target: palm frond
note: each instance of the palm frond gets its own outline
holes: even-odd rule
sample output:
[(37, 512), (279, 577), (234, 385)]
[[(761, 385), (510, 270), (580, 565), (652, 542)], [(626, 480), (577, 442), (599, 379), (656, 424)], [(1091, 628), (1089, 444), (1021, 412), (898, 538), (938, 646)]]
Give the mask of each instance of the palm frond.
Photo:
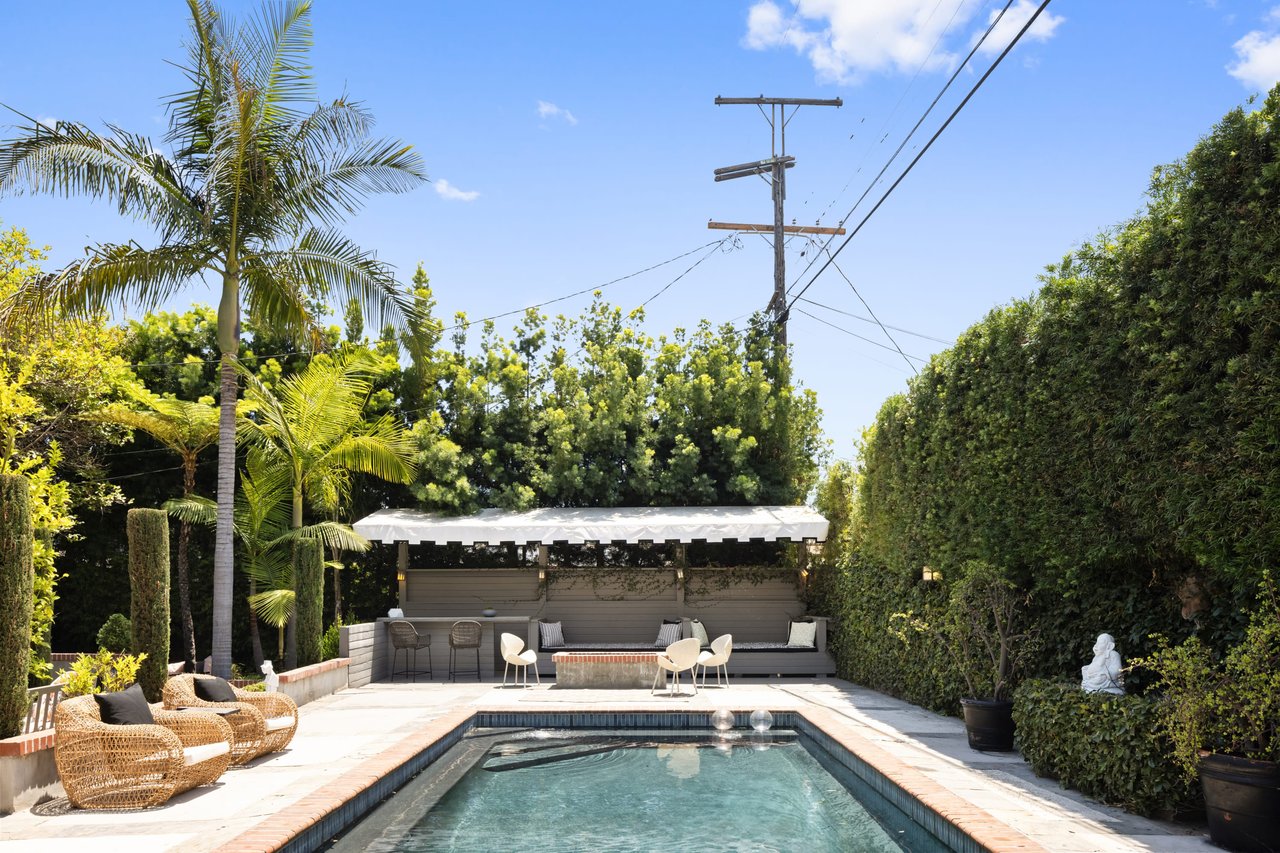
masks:
[(193, 278), (208, 267), (215, 257), (213, 252), (203, 247), (175, 245), (147, 249), (134, 245), (104, 244), (86, 249), (88, 257), (70, 263), (60, 271), (25, 281), (0, 307), (0, 327), (10, 328), (15, 323), (34, 319), (48, 321), (59, 311), (70, 317), (90, 317), (103, 313), (113, 300), (127, 302), (132, 310), (150, 310), (175, 295)]
[(277, 588), (263, 591), (249, 597), (248, 601), (256, 614), (265, 622), (277, 628), (282, 628), (287, 624), (294, 611), (295, 603), (295, 594), (292, 588)]
[(18, 137), (0, 142), (0, 195), (30, 193), (103, 198), (115, 203), (122, 214), (151, 223), (162, 231), (199, 229), (200, 216), (191, 193), (181, 180), (178, 168), (156, 148), (146, 136), (130, 134), (108, 124), (113, 136), (101, 136), (78, 122), (57, 121), (52, 128), (34, 120)]
[(174, 498), (165, 502), (162, 508), (171, 516), (180, 521), (212, 527), (216, 524), (216, 515), (217, 505), (215, 500), (199, 496), (191, 496), (180, 498)]

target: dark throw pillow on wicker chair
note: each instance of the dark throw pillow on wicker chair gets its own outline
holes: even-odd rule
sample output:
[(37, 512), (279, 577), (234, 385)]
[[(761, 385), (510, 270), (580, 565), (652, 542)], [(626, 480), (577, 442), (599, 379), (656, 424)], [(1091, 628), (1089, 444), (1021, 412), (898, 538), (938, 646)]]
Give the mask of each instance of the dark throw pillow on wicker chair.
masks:
[(204, 701), (222, 703), (238, 701), (233, 688), (227, 681), (217, 677), (195, 678), (194, 687), (196, 696)]
[(141, 687), (136, 683), (123, 691), (93, 694), (98, 706), (101, 719), (103, 723), (114, 725), (153, 724), (154, 718)]

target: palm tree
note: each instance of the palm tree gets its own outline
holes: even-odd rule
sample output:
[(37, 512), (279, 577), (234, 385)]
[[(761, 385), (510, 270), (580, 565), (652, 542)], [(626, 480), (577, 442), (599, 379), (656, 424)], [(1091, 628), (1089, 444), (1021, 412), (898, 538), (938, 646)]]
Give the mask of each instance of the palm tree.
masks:
[[(356, 552), (366, 551), (370, 543), (346, 525), (330, 521), (299, 527), (292, 526), (290, 501), (292, 489), (289, 470), (269, 459), (260, 450), (252, 449), (248, 453), (234, 505), (234, 530), (241, 543), (240, 567), (249, 579), (250, 622), (255, 665), (260, 666), (264, 656), (257, 628), (257, 616), (278, 629), (277, 655), (284, 656), (284, 628), (293, 612), (295, 603), (291, 554), (293, 544), (302, 537), (317, 537), (325, 546)], [(165, 510), (185, 523), (216, 524), (217, 504), (199, 495), (166, 501)]]
[[(297, 529), (303, 525), (304, 505), (309, 502), (313, 509), (332, 518), (349, 498), (352, 474), (363, 473), (396, 483), (409, 483), (416, 472), (412, 458), (417, 449), (407, 427), (388, 414), (368, 423), (363, 412), (373, 389), (372, 378), (379, 364), (368, 351), (354, 350), (332, 355), (316, 355), (305, 369), (280, 381), (273, 390), (246, 371), (245, 417), (240, 422), (241, 439), (288, 471), (292, 494), (292, 526)], [(335, 595), (337, 591), (338, 565), (335, 558)]]
[[(95, 418), (141, 430), (179, 456), (182, 462), (184, 498), (190, 498), (194, 492), (196, 469), (199, 454), (217, 443), (219, 430), (217, 409), (203, 402), (194, 402), (167, 397), (160, 397), (145, 391), (134, 393), (134, 401), (145, 408), (134, 410), (118, 404), (110, 406), (98, 413)], [(198, 660), (189, 593), (189, 560), (190, 522), (183, 520), (180, 524), (177, 554), (178, 591), (182, 635), (188, 663), (194, 667)]]
[(51, 129), (32, 119), (16, 138), (0, 143), (0, 195), (25, 191), (106, 198), (159, 232), (158, 246), (98, 244), (60, 271), (22, 286), (0, 309), (0, 323), (42, 315), (49, 304), (79, 314), (94, 313), (116, 299), (142, 310), (152, 309), (204, 274), (221, 280), (217, 341), (222, 355), (212, 645), (215, 673), (230, 675), (237, 365), (241, 313), (260, 323), (316, 338), (317, 320), (313, 307), (319, 300), (355, 298), (369, 315), (406, 327), (413, 321), (413, 302), (397, 287), (392, 270), (338, 232), (335, 225), (373, 193), (406, 191), (425, 179), (420, 158), (401, 142), (370, 139), (371, 115), (346, 97), (317, 105), (307, 54), (312, 43), (309, 0), (265, 7), (259, 15), (238, 26), (206, 0), (189, 0), (192, 35), (185, 72), (191, 86), (169, 99), (168, 155), (146, 138), (109, 125), (110, 135), (99, 136), (82, 124), (60, 121)]

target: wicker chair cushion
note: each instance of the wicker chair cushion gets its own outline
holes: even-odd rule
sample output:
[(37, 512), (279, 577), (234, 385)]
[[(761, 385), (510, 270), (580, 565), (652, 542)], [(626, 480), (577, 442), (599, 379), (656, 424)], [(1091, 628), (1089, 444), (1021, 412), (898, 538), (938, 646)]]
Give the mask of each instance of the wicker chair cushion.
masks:
[(98, 705), (100, 717), (103, 723), (114, 725), (127, 725), (154, 724), (155, 720), (140, 686), (136, 683), (122, 692), (94, 694), (94, 698)]
[(292, 716), (276, 716), (265, 719), (266, 732), (272, 732), (277, 731), (294, 726), (296, 723), (296, 718)]
[(183, 760), (184, 766), (192, 766), (199, 763), (222, 756), (230, 752), (230, 745), (225, 741), (193, 746), (183, 746)]
[(234, 702), (238, 701), (234, 690), (229, 682), (217, 677), (208, 677), (206, 678), (195, 678), (194, 683), (194, 689), (198, 698), (208, 702)]

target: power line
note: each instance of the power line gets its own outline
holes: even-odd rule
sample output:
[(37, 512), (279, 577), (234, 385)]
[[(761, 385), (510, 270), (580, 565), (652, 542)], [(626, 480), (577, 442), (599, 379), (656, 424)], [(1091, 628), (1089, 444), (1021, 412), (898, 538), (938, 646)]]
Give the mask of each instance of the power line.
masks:
[(826, 268), (834, 262), (835, 256), (839, 254), (859, 232), (935, 142), (1033, 24), (1048, 5), (1051, 0), (1042, 0), (1040, 5), (1006, 47), (915, 157), (874, 206), (848, 235), (834, 253), (830, 253), (827, 261), (791, 301), (788, 305), (788, 310), (809, 289)]
[[(796, 309), (796, 312), (836, 330), (857, 338), (878, 347), (885, 349), (891, 348), (877, 341), (857, 334), (849, 330), (825, 320), (802, 309)], [(854, 351), (860, 356), (888, 368), (904, 372), (900, 366), (882, 361), (866, 354)]]
[[(738, 237), (736, 232), (724, 238), (708, 242), (678, 255), (627, 275), (612, 280), (522, 308), (504, 312), (476, 320), (442, 327), (438, 330), (442, 333), (514, 315), (522, 314), (529, 310), (539, 308), (599, 290), (646, 273), (687, 257), (709, 247), (720, 247)], [(189, 360), (177, 362), (149, 362), (125, 363), (130, 367), (142, 367), (189, 366), (215, 364), (220, 363), (219, 359)], [(284, 357), (314, 355), (307, 351), (294, 351), (266, 355), (252, 354), (252, 358), (259, 360)], [(668, 288), (709, 256), (710, 252), (700, 260), (641, 305), (646, 304)]]
[[(809, 304), (868, 323), (875, 323), (875, 320), (819, 302), (806, 297), (799, 300)], [(885, 327), (905, 334), (946, 345), (950, 345), (955, 342), (887, 324), (880, 324)]]
[[(888, 136), (885, 132), (921, 73), (949, 31), (961, 9), (965, 6), (967, 0), (959, 0), (956, 5), (946, 25), (935, 40), (929, 52), (920, 64), (877, 133), (878, 136)], [(854, 173), (839, 192), (817, 217), (818, 222), (822, 219), (836, 202), (842, 197), (858, 174), (871, 152), (872, 147), (868, 147), (862, 159)], [(924, 23), (928, 24), (941, 6), (942, 0), (938, 0), (938, 2)], [(960, 67), (964, 67), (963, 62)]]
[(524, 313), (529, 310), (539, 308), (611, 286), (674, 262), (712, 246), (721, 245), (735, 235), (726, 238), (709, 242), (686, 252), (627, 275), (612, 280), (608, 282), (579, 290), (571, 293), (522, 308), (493, 315), (477, 320), (457, 323), (452, 326), (441, 328), (441, 333), (510, 316)]
[(736, 233), (717, 242), (714, 247), (681, 273), (675, 278), (669, 282), (638, 306), (642, 308), (646, 306), (683, 278), (690, 272), (714, 254), (720, 248), (726, 243), (736, 238)]
[[(1014, 0), (1007, 0), (1006, 4), (991, 22), (986, 30), (974, 45), (961, 63), (957, 67), (951, 76), (940, 90), (933, 100), (920, 117), (912, 128), (904, 138), (884, 165), (851, 207), (845, 217), (840, 220), (842, 224), (849, 219), (884, 175), (888, 169), (896, 159), (910, 140), (938, 103), (943, 96), (949, 89), (958, 76), (968, 64), (981, 46), (983, 45), (988, 37), (1011, 6)], [(796, 278), (788, 289), (788, 294), (808, 272), (816, 261), (818, 256), (816, 254), (806, 267)], [(826, 240), (822, 248), (826, 249), (834, 239), (834, 235)], [(920, 153), (922, 156), (924, 152), (933, 143), (930, 139), (930, 143)], [(886, 198), (893, 190), (892, 186), (889, 191), (885, 194)], [(911, 166), (914, 166), (914, 161), (907, 169), (909, 173)], [(899, 181), (905, 176), (905, 172), (899, 177)], [(1016, 36), (1010, 47), (1017, 41)], [(945, 129), (946, 123), (944, 123), (942, 129)], [(996, 64), (999, 64), (999, 59), (997, 59)], [(981, 81), (979, 81), (978, 86), (981, 86)], [(960, 106), (964, 107), (963, 101)], [(949, 117), (947, 124), (951, 121)], [(920, 159), (918, 154), (916, 160)], [(958, 5), (957, 12), (960, 9)], [(1035, 16), (1031, 17), (1033, 21)], [(938, 133), (941, 134), (941, 128)], [(1040, 13), (1037, 11), (1036, 16)], [(975, 86), (974, 91), (978, 88)], [(857, 227), (861, 228), (861, 224)], [(994, 64), (991, 69), (994, 69)], [(966, 101), (969, 99), (966, 96)], [(841, 193), (845, 192), (842, 189)], [(883, 202), (883, 197), (880, 202)], [(896, 183), (893, 185), (896, 187)]]
[(924, 363), (926, 359), (916, 356), (907, 354), (895, 348), (876, 340), (872, 339), (830, 322), (807, 311), (797, 308), (796, 311), (814, 320), (872, 345), (901, 355), (914, 372), (915, 368), (910, 359)]
[(828, 248), (824, 247), (832, 263), (853, 292), (894, 347), (915, 373), (915, 368), (900, 347), (883, 323), (881, 323), (869, 304), (861, 295), (851, 280), (834, 261), (834, 257)]

